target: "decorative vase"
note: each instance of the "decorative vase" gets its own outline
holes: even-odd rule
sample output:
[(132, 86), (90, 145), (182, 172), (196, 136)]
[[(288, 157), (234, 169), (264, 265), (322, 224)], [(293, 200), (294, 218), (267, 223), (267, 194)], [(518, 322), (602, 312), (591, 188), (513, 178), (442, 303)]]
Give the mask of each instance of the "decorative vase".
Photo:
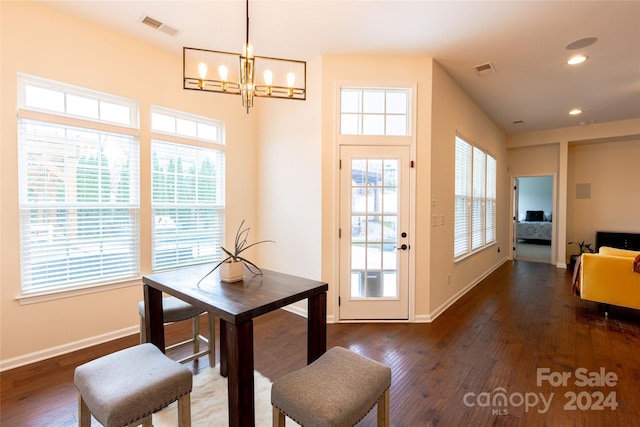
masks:
[(229, 261), (221, 264), (219, 268), (220, 279), (225, 282), (231, 283), (232, 282), (241, 281), (244, 277), (244, 262), (242, 261), (232, 262), (234, 261)]

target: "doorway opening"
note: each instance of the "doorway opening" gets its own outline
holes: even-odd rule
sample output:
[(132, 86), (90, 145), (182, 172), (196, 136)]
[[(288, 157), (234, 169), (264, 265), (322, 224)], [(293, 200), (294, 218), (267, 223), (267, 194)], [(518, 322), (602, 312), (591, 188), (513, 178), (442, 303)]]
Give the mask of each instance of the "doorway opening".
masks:
[(553, 176), (514, 177), (514, 228), (513, 233), (514, 249), (513, 258), (517, 260), (551, 263), (553, 244)]

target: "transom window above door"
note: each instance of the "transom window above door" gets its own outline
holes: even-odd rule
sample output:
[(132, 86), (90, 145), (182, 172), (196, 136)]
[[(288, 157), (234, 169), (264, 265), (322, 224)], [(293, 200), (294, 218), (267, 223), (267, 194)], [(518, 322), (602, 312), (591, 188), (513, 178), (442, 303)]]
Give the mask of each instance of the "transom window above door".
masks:
[(340, 91), (340, 135), (374, 135), (409, 136), (409, 112), (410, 90), (401, 88), (372, 88), (342, 87)]

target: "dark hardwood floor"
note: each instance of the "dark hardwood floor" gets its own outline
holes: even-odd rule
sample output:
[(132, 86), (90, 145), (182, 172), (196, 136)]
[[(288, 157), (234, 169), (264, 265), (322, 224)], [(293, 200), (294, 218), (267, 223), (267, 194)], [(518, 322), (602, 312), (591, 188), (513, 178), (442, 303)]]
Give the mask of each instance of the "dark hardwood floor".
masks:
[[(640, 311), (613, 307), (606, 318), (596, 304), (582, 300), (570, 294), (570, 273), (547, 264), (517, 261), (506, 263), (430, 324), (328, 324), (328, 346), (343, 346), (388, 365), (392, 370), (390, 419), (393, 426), (640, 426)], [(109, 343), (2, 373), (1, 424), (7, 427), (76, 425), (77, 397), (73, 381), (75, 365), (137, 343), (138, 337), (133, 336)], [(306, 358), (306, 319), (280, 310), (255, 320), (255, 369), (273, 380), (304, 365)], [(189, 321), (167, 329), (168, 341), (181, 333), (188, 333)], [(207, 367), (206, 358), (192, 365), (195, 374)], [(375, 426), (373, 412), (358, 425)]]

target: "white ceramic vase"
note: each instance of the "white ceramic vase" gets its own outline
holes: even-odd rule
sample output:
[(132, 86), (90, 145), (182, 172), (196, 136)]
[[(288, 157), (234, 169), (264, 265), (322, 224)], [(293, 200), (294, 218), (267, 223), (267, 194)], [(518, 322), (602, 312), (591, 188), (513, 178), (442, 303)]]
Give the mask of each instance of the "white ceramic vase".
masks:
[(220, 279), (225, 282), (232, 282), (241, 281), (244, 277), (244, 262), (242, 261), (232, 262), (234, 261), (229, 261), (221, 264), (219, 268)]

